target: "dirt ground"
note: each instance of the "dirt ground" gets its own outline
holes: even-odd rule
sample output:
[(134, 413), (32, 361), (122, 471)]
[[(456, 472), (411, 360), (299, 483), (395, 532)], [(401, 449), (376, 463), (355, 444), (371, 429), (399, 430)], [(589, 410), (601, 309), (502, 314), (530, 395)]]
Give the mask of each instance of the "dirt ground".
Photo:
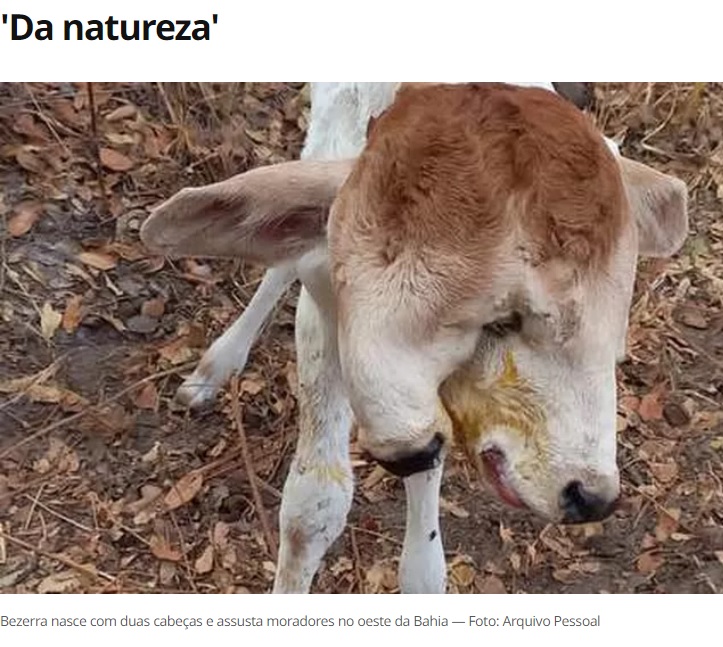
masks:
[[(254, 166), (298, 157), (307, 120), (307, 91), (303, 84), (2, 84), (0, 88), (0, 591), (13, 592), (267, 592), (272, 584), (280, 491), (295, 443), (293, 320), (294, 291), (280, 306), (240, 380), (241, 411), (234, 411), (227, 391), (205, 411), (189, 413), (173, 404), (172, 394), (211, 340), (244, 308), (260, 279), (261, 270), (237, 262), (173, 261), (148, 256), (138, 241), (138, 228), (150, 208), (183, 186), (210, 182)], [(445, 483), (442, 521), (452, 592), (515, 593), (610, 592), (723, 593), (723, 84), (597, 84), (595, 118), (608, 135), (622, 142), (624, 153), (684, 179), (690, 188), (691, 235), (683, 251), (671, 261), (642, 262), (631, 320), (628, 358), (619, 368), (619, 454), (625, 501), (610, 521), (578, 527), (558, 527), (502, 507), (485, 492), (461, 457), (451, 459)], [(405, 518), (401, 482), (366, 462), (352, 446), (358, 486), (349, 525), (328, 556), (313, 588), (318, 592), (396, 592), (396, 569)], [(251, 453), (251, 473), (242, 453), (244, 438)], [(263, 505), (256, 504), (251, 482), (257, 485)]]

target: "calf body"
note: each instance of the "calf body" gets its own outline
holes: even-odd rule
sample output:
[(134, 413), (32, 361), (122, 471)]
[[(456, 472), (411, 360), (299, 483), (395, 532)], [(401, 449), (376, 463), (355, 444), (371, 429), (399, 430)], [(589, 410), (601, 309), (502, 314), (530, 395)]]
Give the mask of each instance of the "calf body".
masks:
[[(182, 191), (154, 212), (141, 231), (146, 244), (171, 254), (238, 255), (275, 265), (261, 284), (258, 311), (262, 316), (295, 275), (303, 284), (297, 310), (300, 434), (281, 506), (281, 544), (275, 592), (306, 592), (325, 552), (344, 527), (354, 485), (347, 447), (353, 418), (360, 424), (360, 442), (389, 469), (405, 477), (407, 523), (400, 567), (401, 589), (406, 592), (443, 592), (445, 587), (445, 565), (438, 520), (443, 458), (450, 443), (459, 442), (499, 496), (511, 505), (523, 506), (554, 521), (575, 522), (597, 520), (609, 514), (620, 490), (615, 458), (615, 361), (624, 338), (638, 250), (653, 255), (670, 255), (681, 243), (688, 227), (683, 183), (616, 155), (582, 114), (546, 89), (483, 84), (397, 88), (397, 84), (332, 84), (315, 87), (305, 160), (259, 169), (213, 186)], [(263, 316), (233, 326), (216, 344), (242, 341), (236, 360), (244, 359)], [(214, 362), (202, 362), (197, 372), (202, 384)]]

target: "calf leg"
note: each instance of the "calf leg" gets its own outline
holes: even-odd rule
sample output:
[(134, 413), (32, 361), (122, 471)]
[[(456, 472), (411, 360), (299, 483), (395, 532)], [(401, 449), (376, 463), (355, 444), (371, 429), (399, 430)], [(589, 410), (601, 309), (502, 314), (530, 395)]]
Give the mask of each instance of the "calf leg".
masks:
[(193, 374), (185, 380), (176, 393), (176, 399), (181, 403), (192, 408), (198, 407), (214, 398), (217, 393), (233, 373), (243, 371), (251, 348), (265, 322), (278, 301), (295, 278), (295, 269), (289, 266), (272, 268), (267, 271), (259, 287), (241, 316), (207, 350)]
[(401, 558), (399, 579), (402, 593), (444, 593), (446, 589), (446, 565), (439, 524), (439, 503), (443, 464), (430, 470), (416, 473), (404, 479), (407, 510), (405, 534)]
[(336, 341), (336, 323), (332, 315), (323, 316), (306, 288), (302, 288), (297, 308), (296, 341), (299, 382), (299, 437), (297, 447), (284, 488), (280, 514), (280, 546), (274, 593), (308, 593), (313, 578), (326, 551), (343, 530), (352, 499), (353, 478), (349, 452), (349, 439), (352, 422), (352, 414), (342, 383)]

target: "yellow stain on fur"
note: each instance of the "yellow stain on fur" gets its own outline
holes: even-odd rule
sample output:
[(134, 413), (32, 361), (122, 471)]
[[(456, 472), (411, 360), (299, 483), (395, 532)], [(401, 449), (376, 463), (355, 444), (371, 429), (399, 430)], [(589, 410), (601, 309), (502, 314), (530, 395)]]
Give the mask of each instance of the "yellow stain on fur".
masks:
[(341, 486), (346, 486), (349, 484), (351, 477), (340, 464), (318, 464), (307, 468), (307, 472), (313, 474), (320, 482), (331, 482)]
[(519, 435), (528, 443), (533, 443), (540, 448), (544, 441), (547, 419), (539, 394), (531, 384), (520, 375), (511, 352), (507, 351), (504, 356), (501, 373), (490, 382), (477, 379), (466, 371), (460, 371), (449, 378), (440, 388), (440, 396), (453, 423), (455, 439), (468, 449), (473, 449), (481, 438), (495, 428), (503, 428)]

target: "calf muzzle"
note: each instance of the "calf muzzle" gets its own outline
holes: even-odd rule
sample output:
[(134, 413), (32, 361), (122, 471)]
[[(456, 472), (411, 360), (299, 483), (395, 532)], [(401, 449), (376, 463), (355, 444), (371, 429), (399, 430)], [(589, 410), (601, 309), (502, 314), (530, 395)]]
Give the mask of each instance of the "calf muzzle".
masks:
[(437, 433), (424, 448), (413, 453), (405, 455), (393, 460), (386, 460), (374, 459), (385, 469), (396, 476), (403, 477), (407, 477), (419, 472), (427, 471), (436, 467), (442, 462), (442, 452), (445, 440), (442, 434)]

